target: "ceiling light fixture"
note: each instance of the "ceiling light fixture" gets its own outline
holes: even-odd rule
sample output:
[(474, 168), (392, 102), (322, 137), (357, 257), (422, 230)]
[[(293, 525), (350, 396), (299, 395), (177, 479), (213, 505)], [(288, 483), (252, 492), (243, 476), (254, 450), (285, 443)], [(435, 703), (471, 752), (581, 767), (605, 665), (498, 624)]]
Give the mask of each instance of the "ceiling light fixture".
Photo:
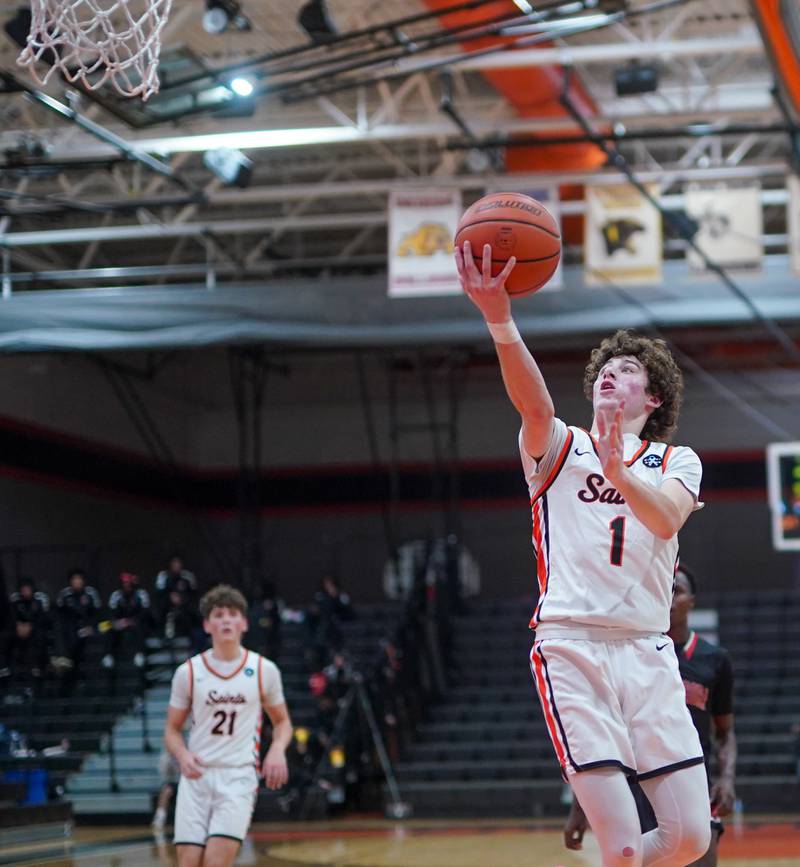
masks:
[(338, 36), (338, 31), (331, 18), (329, 10), (324, 0), (311, 0), (299, 9), (297, 16), (297, 22), (315, 44), (322, 44), (333, 41)]
[(251, 79), (243, 77), (235, 77), (230, 82), (230, 88), (237, 96), (245, 98), (251, 96), (254, 91), (254, 84)]
[(206, 0), (206, 10), (202, 19), (203, 28), (209, 33), (221, 33), (229, 29), (248, 31), (252, 28), (250, 21), (242, 12), (241, 4), (236, 0)]

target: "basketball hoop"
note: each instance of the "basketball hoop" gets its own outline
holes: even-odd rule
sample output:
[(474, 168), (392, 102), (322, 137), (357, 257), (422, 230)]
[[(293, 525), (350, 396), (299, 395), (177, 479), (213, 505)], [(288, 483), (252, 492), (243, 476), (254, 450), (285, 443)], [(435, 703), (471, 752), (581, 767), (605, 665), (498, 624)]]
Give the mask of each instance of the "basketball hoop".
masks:
[[(72, 83), (94, 90), (109, 82), (125, 97), (141, 96), (143, 100), (158, 92), (159, 84), (157, 70), (161, 45), (160, 36), (170, 11), (172, 0), (31, 0), (32, 21), (27, 45), (17, 60), (43, 86), (56, 70)], [(37, 62), (50, 67), (43, 76), (37, 70)]]

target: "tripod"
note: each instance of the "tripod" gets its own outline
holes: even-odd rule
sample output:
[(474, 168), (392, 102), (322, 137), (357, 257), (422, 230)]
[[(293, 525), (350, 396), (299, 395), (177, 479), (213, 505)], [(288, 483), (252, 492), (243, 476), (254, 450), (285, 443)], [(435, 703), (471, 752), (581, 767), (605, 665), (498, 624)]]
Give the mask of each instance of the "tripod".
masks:
[[(386, 814), (388, 818), (401, 819), (410, 817), (412, 810), (411, 805), (402, 801), (396, 778), (386, 750), (382, 735), (377, 723), (369, 696), (365, 688), (363, 676), (359, 673), (354, 673), (352, 682), (343, 699), (331, 733), (330, 742), (337, 743), (341, 738), (352, 709), (357, 702), (367, 723), (367, 728), (384, 774), (390, 795), (390, 802), (386, 807)], [(312, 780), (308, 787), (299, 816), (300, 819), (305, 819), (310, 808), (314, 790), (323, 774), (331, 767), (330, 753), (328, 749), (316, 767)]]

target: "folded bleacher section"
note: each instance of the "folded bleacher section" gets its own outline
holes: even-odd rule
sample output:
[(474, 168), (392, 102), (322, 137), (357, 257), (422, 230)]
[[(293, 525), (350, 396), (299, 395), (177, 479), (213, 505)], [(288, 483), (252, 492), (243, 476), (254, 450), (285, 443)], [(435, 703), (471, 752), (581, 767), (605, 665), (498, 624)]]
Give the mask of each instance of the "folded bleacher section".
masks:
[[(403, 800), (411, 803), (417, 816), (533, 816), (563, 813), (563, 788), (528, 666), (532, 635), (527, 626), (533, 600), (471, 601), (465, 614), (453, 618), (448, 691), (441, 701), (427, 709), (427, 717), (397, 768)], [(792, 724), (800, 719), (800, 594), (766, 592), (758, 593), (726, 593), (700, 598), (699, 604), (719, 610), (720, 641), (731, 653), (736, 676), (735, 722), (739, 748), (737, 791), (746, 812), (797, 810), (800, 798), (794, 766)]]

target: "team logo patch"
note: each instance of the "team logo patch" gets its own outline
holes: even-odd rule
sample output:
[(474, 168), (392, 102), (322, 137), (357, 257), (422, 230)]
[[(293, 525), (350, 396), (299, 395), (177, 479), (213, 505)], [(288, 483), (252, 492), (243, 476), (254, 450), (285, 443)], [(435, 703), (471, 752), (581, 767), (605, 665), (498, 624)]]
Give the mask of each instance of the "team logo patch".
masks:
[(254, 675), (254, 669), (253, 669), (249, 667), (244, 670), (244, 672), (246, 676), (251, 677)]
[(661, 455), (651, 454), (643, 458), (643, 464), (649, 468), (656, 468), (661, 466), (663, 462)]

